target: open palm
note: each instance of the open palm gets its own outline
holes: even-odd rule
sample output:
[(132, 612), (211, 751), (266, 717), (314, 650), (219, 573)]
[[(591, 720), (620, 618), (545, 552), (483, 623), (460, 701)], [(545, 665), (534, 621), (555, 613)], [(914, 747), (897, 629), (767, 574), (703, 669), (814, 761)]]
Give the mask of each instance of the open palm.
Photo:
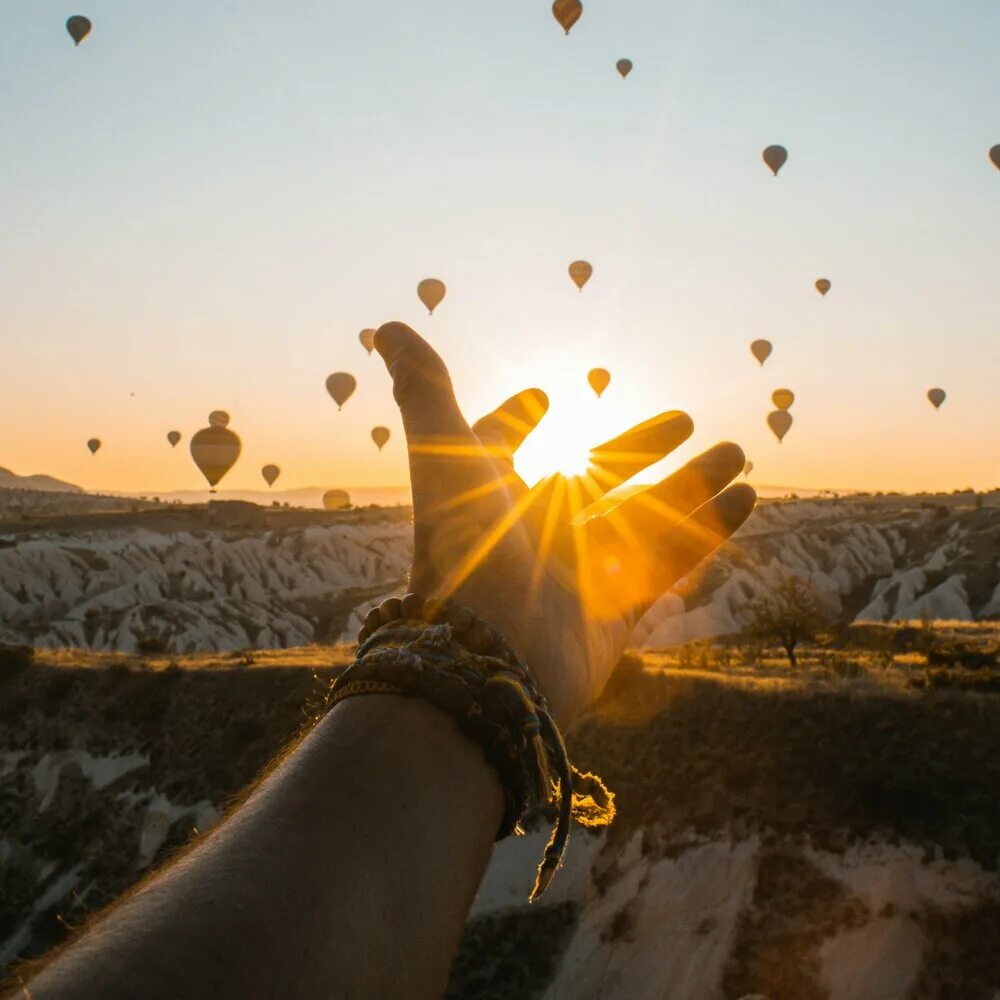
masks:
[(414, 558), (411, 587), (424, 595), (449, 598), (463, 604), (497, 628), (530, 665), (559, 722), (568, 723), (598, 695), (627, 642), (630, 631), (647, 606), (706, 557), (748, 517), (757, 498), (750, 486), (729, 485), (744, 467), (743, 451), (735, 444), (719, 444), (657, 484), (616, 501), (608, 493), (688, 439), (694, 427), (686, 413), (668, 411), (591, 450), (591, 470), (581, 478), (550, 477), (529, 489), (513, 469), (513, 454), (546, 412), (549, 401), (538, 388), (521, 392), (470, 427), (458, 407), (445, 363), (419, 335), (402, 323), (388, 323), (377, 331), (375, 345), (388, 367), (407, 436), (414, 512)]

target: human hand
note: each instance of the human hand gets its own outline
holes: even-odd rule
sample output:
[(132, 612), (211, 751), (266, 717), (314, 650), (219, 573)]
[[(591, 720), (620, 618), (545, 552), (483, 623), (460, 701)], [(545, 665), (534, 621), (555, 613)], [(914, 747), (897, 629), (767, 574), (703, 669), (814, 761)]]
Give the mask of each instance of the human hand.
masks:
[(718, 444), (660, 482), (615, 504), (603, 499), (608, 492), (671, 452), (692, 434), (692, 419), (678, 411), (666, 412), (593, 449), (589, 473), (571, 480), (557, 474), (529, 489), (513, 469), (513, 454), (545, 414), (549, 401), (540, 389), (522, 391), (470, 427), (457, 405), (446, 365), (428, 343), (403, 323), (391, 322), (378, 329), (374, 342), (391, 375), (407, 438), (414, 513), (414, 552), (411, 589), (427, 597), (447, 598), (466, 606), (498, 630), (530, 666), (560, 725), (566, 725), (599, 695), (639, 618), (649, 605), (706, 557), (741, 525), (755, 505), (756, 495), (748, 485), (729, 485), (742, 472), (745, 456), (736, 444)]

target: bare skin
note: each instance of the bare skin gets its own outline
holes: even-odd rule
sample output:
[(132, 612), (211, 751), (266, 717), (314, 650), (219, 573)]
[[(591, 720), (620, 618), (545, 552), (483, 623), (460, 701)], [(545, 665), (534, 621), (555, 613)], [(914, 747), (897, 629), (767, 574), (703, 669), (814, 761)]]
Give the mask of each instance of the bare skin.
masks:
[[(38, 998), (171, 997), (440, 997), (468, 911), (488, 862), (503, 806), (499, 784), (479, 751), (433, 706), (389, 695), (347, 700), (326, 716), (255, 788), (245, 802), (179, 860), (159, 871), (102, 916), (12, 995)], [(492, 623), (529, 662), (561, 725), (567, 725), (600, 693), (638, 617), (649, 603), (702, 560), (750, 514), (756, 498), (747, 486), (728, 486), (743, 468), (744, 456), (736, 445), (720, 444), (647, 492), (588, 510), (588, 504), (678, 446), (692, 431), (685, 414), (667, 413), (594, 450), (595, 469), (585, 481), (550, 480), (529, 491), (513, 472), (513, 452), (542, 416), (548, 403), (538, 389), (521, 393), (470, 428), (457, 406), (445, 365), (409, 327), (392, 322), (380, 328), (374, 341), (391, 374), (408, 439), (414, 502), (415, 552), (411, 586), (422, 594), (454, 597)]]

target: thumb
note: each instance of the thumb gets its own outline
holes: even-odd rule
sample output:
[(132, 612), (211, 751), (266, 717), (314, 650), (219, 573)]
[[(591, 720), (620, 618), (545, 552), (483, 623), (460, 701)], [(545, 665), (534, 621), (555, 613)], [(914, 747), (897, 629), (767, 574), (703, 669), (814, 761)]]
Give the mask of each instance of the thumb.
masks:
[(448, 370), (441, 358), (423, 338), (403, 322), (388, 322), (375, 332), (374, 346), (382, 358), (392, 379), (394, 397), (400, 410), (411, 451), (417, 439), (427, 437), (455, 438), (457, 443), (466, 439), (471, 445), (473, 435), (457, 404)]
[[(414, 515), (419, 551), (425, 533), (440, 525), (456, 526), (454, 519), (461, 506), (467, 514), (491, 512), (500, 498), (500, 492), (483, 488), (497, 480), (496, 470), (480, 441), (473, 433), (458, 407), (446, 365), (430, 345), (406, 324), (391, 322), (381, 326), (375, 334), (374, 343), (392, 378), (394, 397), (400, 409), (407, 441)], [(467, 505), (474, 497), (478, 502), (470, 509)]]

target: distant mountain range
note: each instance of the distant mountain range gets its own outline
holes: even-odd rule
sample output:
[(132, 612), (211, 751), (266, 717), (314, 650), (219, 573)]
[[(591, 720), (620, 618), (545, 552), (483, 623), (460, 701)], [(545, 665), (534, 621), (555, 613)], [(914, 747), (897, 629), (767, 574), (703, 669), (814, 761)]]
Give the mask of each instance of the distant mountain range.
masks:
[(84, 492), (80, 487), (60, 480), (50, 476), (41, 474), (21, 476), (8, 469), (0, 467), (0, 489), (19, 489), (34, 490), (46, 492), (57, 492), (80, 493)]
[[(213, 495), (206, 490), (183, 490), (163, 492), (147, 491), (140, 493), (131, 492), (124, 495), (190, 504), (201, 504), (214, 500), (239, 500), (258, 504), (265, 507), (277, 504), (287, 504), (293, 507), (322, 508), (324, 494), (331, 486), (311, 486), (284, 490), (221, 489)], [(346, 489), (354, 506), (388, 506), (409, 505), (411, 501), (409, 486), (374, 487), (368, 486), (344, 486), (334, 483), (339, 488)]]

